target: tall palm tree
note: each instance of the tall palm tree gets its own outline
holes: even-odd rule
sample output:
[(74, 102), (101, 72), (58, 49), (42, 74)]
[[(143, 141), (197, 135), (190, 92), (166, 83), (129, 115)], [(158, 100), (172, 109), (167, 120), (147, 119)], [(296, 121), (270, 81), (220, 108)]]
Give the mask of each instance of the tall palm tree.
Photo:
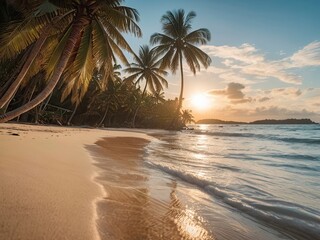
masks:
[(195, 45), (206, 44), (211, 38), (209, 30), (205, 28), (201, 28), (193, 31), (191, 25), (192, 21), (196, 16), (195, 12), (191, 11), (186, 16), (183, 9), (178, 10), (173, 12), (169, 11), (164, 15), (162, 16), (161, 20), (163, 33), (156, 33), (151, 36), (150, 40), (151, 44), (160, 44), (154, 48), (158, 54), (163, 55), (161, 63), (161, 67), (170, 69), (174, 74), (180, 66), (181, 82), (181, 87), (177, 112), (178, 115), (182, 106), (184, 86), (183, 65), (183, 58), (184, 58), (191, 71), (195, 74), (200, 70), (200, 63), (206, 68), (210, 65), (211, 61), (210, 57)]
[(144, 80), (145, 84), (142, 94), (134, 115), (132, 122), (134, 128), (136, 117), (140, 107), (145, 95), (147, 89), (153, 94), (162, 91), (164, 87), (168, 87), (167, 80), (163, 77), (167, 75), (167, 72), (163, 70), (159, 67), (158, 55), (151, 49), (146, 45), (140, 46), (139, 54), (134, 57), (135, 62), (130, 64), (132, 65), (128, 68), (124, 69), (124, 72), (130, 74), (123, 82), (128, 82), (138, 84)]
[[(48, 58), (43, 68), (47, 74), (47, 85), (39, 95), (23, 106), (0, 116), (0, 122), (6, 122), (33, 108), (38, 105), (54, 90), (61, 77), (67, 84), (67, 91), (64, 92), (64, 97), (72, 93), (75, 99), (83, 96), (87, 89), (95, 68), (104, 69), (104, 74), (108, 75), (117, 57), (126, 64), (128, 63), (122, 49), (132, 52), (131, 48), (122, 35), (122, 32), (131, 33), (137, 36), (141, 36), (141, 31), (136, 22), (138, 21), (138, 12), (134, 9), (121, 5), (122, 0), (67, 0), (63, 1), (59, 0), (51, 0), (49, 1), (38, 1), (43, 2), (35, 12), (44, 12), (41, 16), (41, 21), (38, 19), (36, 14), (31, 14), (30, 21), (11, 26), (2, 38), (2, 43), (7, 47), (5, 52), (8, 56), (13, 55), (24, 49), (32, 44), (36, 45), (44, 40), (42, 38), (44, 32), (47, 37), (40, 48), (46, 48), (51, 49), (46, 55)], [(21, 32), (18, 38), (9, 39), (13, 32)], [(46, 4), (50, 4), (49, 8)], [(62, 25), (60, 21), (64, 21)]]

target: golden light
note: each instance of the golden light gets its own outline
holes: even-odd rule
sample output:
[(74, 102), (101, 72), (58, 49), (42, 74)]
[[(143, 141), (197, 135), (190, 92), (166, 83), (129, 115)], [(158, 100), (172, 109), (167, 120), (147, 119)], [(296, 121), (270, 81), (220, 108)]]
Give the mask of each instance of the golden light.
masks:
[(211, 98), (207, 95), (203, 93), (195, 95), (191, 98), (191, 102), (195, 109), (196, 108), (198, 110), (204, 110), (209, 108), (212, 104), (213, 103)]

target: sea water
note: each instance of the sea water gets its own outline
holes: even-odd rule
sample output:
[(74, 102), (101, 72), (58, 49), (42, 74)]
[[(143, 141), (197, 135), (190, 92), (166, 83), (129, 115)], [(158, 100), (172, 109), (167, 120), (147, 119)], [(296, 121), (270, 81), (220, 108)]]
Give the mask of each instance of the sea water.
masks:
[[(207, 224), (207, 228), (212, 232), (216, 239), (260, 239), (258, 231), (271, 233), (273, 237), (268, 239), (320, 239), (320, 125), (193, 125), (194, 130), (189, 130), (155, 135), (161, 141), (153, 141), (147, 147), (144, 159), (147, 166), (154, 171), (162, 173), (164, 177), (171, 179), (185, 189), (186, 197), (191, 199), (188, 203)], [(255, 226), (249, 233), (248, 226), (252, 226), (253, 222)], [(190, 189), (194, 189), (194, 195)]]

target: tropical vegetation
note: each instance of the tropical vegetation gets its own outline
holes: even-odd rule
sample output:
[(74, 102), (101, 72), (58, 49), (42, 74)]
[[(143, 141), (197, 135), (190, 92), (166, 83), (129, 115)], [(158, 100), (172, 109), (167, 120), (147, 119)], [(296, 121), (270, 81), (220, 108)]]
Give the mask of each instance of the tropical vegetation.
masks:
[[(210, 40), (210, 32), (206, 29), (191, 30), (191, 22), (195, 15), (192, 11), (185, 16), (184, 11), (169, 12), (161, 18), (164, 34), (154, 34), (151, 38), (151, 44), (156, 45), (152, 50), (146, 45), (141, 46), (139, 52), (135, 54), (123, 35), (128, 33), (140, 38), (142, 32), (138, 25), (139, 17), (137, 10), (124, 5), (122, 0), (31, 0), (24, 6), (6, 5), (6, 1), (2, 2), (7, 11), (1, 11), (0, 46), (0, 122), (6, 122), (10, 120), (67, 125), (85, 125), (123, 127), (169, 128), (175, 118), (175, 125), (180, 127), (193, 119), (191, 112), (186, 110), (181, 113), (184, 83), (182, 67), (183, 58), (194, 74), (200, 69), (200, 63), (206, 68), (210, 63), (210, 58), (194, 45), (203, 44)], [(168, 69), (175, 73), (179, 65), (181, 72), (181, 90), (179, 99), (165, 100), (164, 90), (168, 85), (166, 78)], [(133, 62), (129, 64), (127, 58), (128, 54), (132, 56)], [(173, 28), (179, 29), (175, 34)], [(124, 65), (122, 70), (119, 61)]]
[(143, 89), (142, 94), (140, 99), (132, 121), (133, 128), (135, 126), (135, 122), (136, 116), (141, 105), (142, 101), (144, 101), (146, 90), (148, 90), (154, 95), (158, 94), (163, 91), (163, 87), (168, 87), (168, 82), (164, 77), (168, 73), (159, 67), (158, 55), (151, 49), (150, 51), (149, 46), (145, 45), (140, 47), (139, 56), (134, 55), (135, 62), (130, 64), (132, 65), (124, 70), (124, 72), (130, 74), (127, 78), (123, 79), (125, 83), (135, 84), (139, 84), (143, 81), (145, 81), (145, 85)]

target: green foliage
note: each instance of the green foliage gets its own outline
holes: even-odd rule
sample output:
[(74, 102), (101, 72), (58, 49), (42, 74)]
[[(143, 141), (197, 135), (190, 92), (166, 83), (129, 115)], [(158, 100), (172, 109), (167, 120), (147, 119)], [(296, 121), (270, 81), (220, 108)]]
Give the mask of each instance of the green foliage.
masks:
[[(133, 119), (137, 120), (135, 126), (146, 128), (169, 128), (180, 104), (178, 99), (170, 100), (165, 99), (163, 90), (168, 87), (165, 68), (176, 72), (183, 57), (193, 73), (200, 69), (200, 64), (207, 68), (212, 60), (195, 45), (207, 43), (210, 39), (209, 30), (201, 28), (192, 32), (191, 25), (196, 13), (191, 12), (186, 15), (182, 9), (176, 12), (168, 12), (162, 17), (163, 33), (157, 33), (151, 36), (151, 43), (158, 45), (152, 49), (147, 46), (141, 46), (138, 55), (134, 53), (122, 34), (127, 33), (132, 33), (137, 36), (141, 36), (141, 31), (137, 23), (139, 17), (136, 10), (121, 5), (122, 1), (112, 0), (104, 1), (94, 0), (90, 1), (74, 0), (70, 1), (50, 0), (34, 0), (32, 6), (25, 6), (19, 9), (23, 14), (21, 19), (16, 19), (8, 24), (0, 31), (2, 44), (0, 48), (1, 62), (0, 67), (1, 87), (5, 84), (7, 77), (21, 57), (21, 55), (33, 47), (45, 32), (47, 34), (45, 41), (29, 69), (9, 109), (14, 109), (41, 91), (52, 76), (64, 53), (66, 44), (70, 38), (70, 34), (73, 24), (76, 24), (78, 14), (85, 14), (89, 23), (84, 27), (79, 39), (74, 39), (75, 45), (67, 66), (63, 71), (58, 88), (53, 92), (49, 105), (43, 104), (30, 112), (26, 121), (38, 121), (42, 123), (66, 124), (76, 105), (77, 109), (73, 119), (73, 124), (97, 126), (101, 124), (112, 127), (130, 127)], [(190, 110), (184, 110), (178, 117), (176, 126), (182, 126), (194, 120)], [(127, 67), (123, 70), (127, 78), (122, 78), (119, 70), (118, 59)], [(133, 54), (134, 62), (129, 65), (123, 50)], [(12, 68), (9, 63), (13, 63)]]

